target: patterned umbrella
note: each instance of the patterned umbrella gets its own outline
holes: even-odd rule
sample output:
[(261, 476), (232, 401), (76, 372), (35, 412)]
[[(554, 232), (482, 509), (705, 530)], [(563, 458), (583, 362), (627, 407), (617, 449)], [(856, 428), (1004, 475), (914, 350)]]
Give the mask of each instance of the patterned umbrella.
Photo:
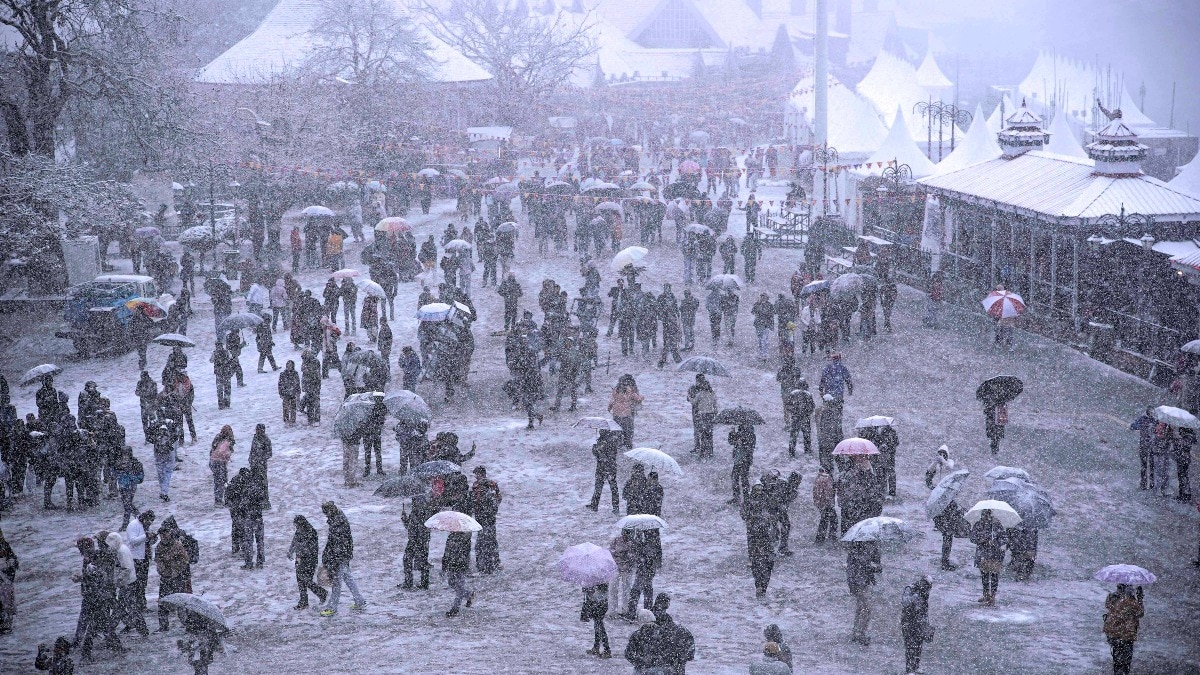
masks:
[(383, 218), (375, 226), (375, 231), (386, 232), (405, 232), (411, 230), (411, 227), (404, 218), (397, 216)]
[(457, 511), (444, 511), (436, 514), (427, 520), (424, 524), (427, 528), (450, 532), (478, 532), (482, 530), (482, 526), (471, 516)]
[(1093, 578), (1106, 583), (1118, 583), (1143, 586), (1153, 584), (1157, 578), (1153, 573), (1141, 567), (1127, 564), (1115, 564), (1104, 567), (1095, 574)]
[(1011, 292), (1002, 290), (994, 291), (984, 298), (981, 303), (988, 315), (996, 319), (1017, 317), (1024, 313), (1026, 306), (1021, 296)]

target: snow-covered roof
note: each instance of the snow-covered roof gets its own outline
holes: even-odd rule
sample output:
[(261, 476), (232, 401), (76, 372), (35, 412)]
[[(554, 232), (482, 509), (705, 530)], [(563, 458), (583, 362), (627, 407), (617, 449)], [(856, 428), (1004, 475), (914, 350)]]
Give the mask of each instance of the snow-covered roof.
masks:
[(996, 135), (988, 129), (988, 122), (984, 119), (981, 106), (978, 106), (969, 128), (955, 148), (947, 157), (937, 164), (932, 173), (937, 174), (946, 174), (976, 164), (993, 160), (1001, 156), (1002, 151), (996, 139)]
[(468, 127), (466, 130), (469, 141), (492, 140), (500, 139), (507, 140), (511, 137), (513, 129), (511, 126), (486, 126), (484, 127)]
[(1122, 118), (1126, 124), (1135, 127), (1151, 127), (1156, 126), (1156, 123), (1142, 112), (1130, 95), (1126, 86), (1122, 85), (1120, 104), (1120, 108), (1122, 112)]
[[(732, 0), (680, 0), (691, 2), (700, 12), (715, 32), (719, 35), (724, 47), (748, 47), (753, 50), (770, 48), (774, 42), (776, 25), (767, 26), (746, 3)], [(631, 0), (621, 0), (633, 4)]]
[(1198, 153), (1189, 163), (1180, 168), (1179, 172), (1173, 179), (1168, 182), (1169, 186), (1187, 194), (1200, 197), (1200, 153)]
[[(885, 51), (881, 51), (866, 76), (858, 84), (855, 90), (873, 104), (876, 110), (890, 126), (895, 123), (893, 112), (899, 108), (912, 110), (914, 105), (930, 98), (927, 92), (918, 84), (916, 70), (907, 62)], [(922, 130), (909, 128), (915, 133), (914, 138), (926, 138)]]
[[(908, 165), (914, 178), (920, 178), (933, 174), (935, 166), (917, 146), (907, 125), (903, 110), (898, 108), (894, 115), (894, 122), (882, 144), (867, 160), (867, 164), (871, 164), (895, 162)], [(853, 172), (860, 175), (882, 175), (883, 166), (856, 168)]]
[(1044, 150), (1051, 153), (1084, 159), (1088, 157), (1061, 107), (1055, 114), (1050, 126), (1047, 130), (1050, 136), (1049, 141), (1045, 146)]
[(1041, 151), (1031, 151), (1011, 159), (1001, 158), (924, 178), (918, 181), (935, 191), (943, 191), (982, 203), (991, 203), (1036, 213), (1052, 218), (1092, 220), (1124, 210), (1150, 216), (1161, 221), (1200, 222), (1200, 198), (1186, 194), (1154, 178), (1144, 175), (1121, 177), (1098, 175), (1093, 160), (1073, 158)]
[[(831, 75), (829, 79), (828, 96), (828, 144), (836, 148), (841, 156), (868, 155), (880, 147), (887, 135), (887, 130), (870, 104)], [(812, 115), (815, 108), (815, 78), (810, 76), (800, 81), (794, 89), (788, 103), (785, 123), (795, 127), (809, 128), (812, 124)]]
[[(316, 37), (311, 31), (322, 12), (320, 0), (280, 0), (253, 32), (235, 44), (204, 67), (195, 78), (198, 82), (214, 84), (251, 84), (262, 83), (274, 76), (286, 73), (301, 66), (315, 48)], [(487, 71), (444, 42), (438, 39), (422, 26), (418, 26), (418, 30), (431, 46), (434, 65), (431, 74), (431, 80), (444, 83), (458, 83), (484, 81), (493, 78)], [(401, 12), (408, 12), (408, 3), (403, 0), (392, 0)]]
[(932, 51), (928, 51), (924, 59), (916, 71), (918, 84), (928, 90), (945, 90), (953, 87), (953, 83), (945, 75), (936, 63)]

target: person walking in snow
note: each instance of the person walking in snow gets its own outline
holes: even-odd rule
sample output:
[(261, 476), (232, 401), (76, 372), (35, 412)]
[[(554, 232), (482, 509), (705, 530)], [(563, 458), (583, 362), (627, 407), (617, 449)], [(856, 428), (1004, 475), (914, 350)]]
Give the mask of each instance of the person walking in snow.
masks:
[(295, 532), (287, 554), (288, 560), (295, 560), (295, 572), (300, 600), (294, 609), (301, 610), (309, 607), (308, 594), (311, 590), (317, 597), (320, 604), (324, 604), (328, 592), (313, 580), (319, 560), (319, 543), (317, 531), (303, 515), (295, 515), (294, 520)]
[(211, 444), (209, 466), (213, 477), (214, 507), (225, 507), (225, 493), (228, 480), (228, 464), (234, 451), (235, 441), (233, 430), (230, 425), (224, 425)]
[(903, 590), (901, 601), (901, 610), (900, 625), (905, 648), (905, 673), (918, 673), (923, 643), (931, 639), (934, 632), (928, 621), (928, 607), (930, 590), (933, 582), (930, 576), (922, 575)]
[(764, 600), (774, 566), (775, 548), (778, 531), (769, 511), (769, 500), (764, 487), (761, 482), (751, 488), (741, 509), (741, 516), (745, 524), (750, 571), (754, 579), (756, 600)]
[(881, 572), (880, 552), (878, 542), (871, 541), (865, 542), (855, 541), (847, 545), (847, 581), (850, 593), (855, 601), (854, 620), (851, 641), (866, 647), (871, 643), (867, 633), (870, 620), (877, 574)]
[(322, 554), (321, 563), (327, 570), (332, 587), (328, 603), (320, 613), (321, 617), (330, 617), (336, 614), (343, 583), (352, 592), (354, 603), (350, 608), (360, 612), (367, 604), (352, 576), (350, 564), (355, 549), (350, 525), (344, 513), (331, 500), (322, 504), (322, 513), (326, 516), (328, 529), (326, 544)]
[(609, 588), (609, 583), (600, 583), (583, 588), (584, 599), (580, 615), (580, 622), (592, 621), (594, 637), (593, 646), (586, 654), (609, 660), (612, 656), (604, 620), (609, 608), (608, 602)]
[(464, 602), (467, 608), (472, 607), (475, 597), (475, 592), (468, 584), (467, 577), (470, 571), (471, 532), (451, 532), (447, 538), (441, 563), (441, 571), (447, 578), (448, 584), (456, 593), (450, 609), (445, 613), (448, 618), (457, 617)]
[(942, 535), (941, 560), (941, 571), (954, 571), (959, 567), (951, 562), (951, 555), (954, 537), (966, 537), (970, 532), (972, 526), (965, 520), (963, 508), (952, 500), (943, 512), (932, 518), (934, 526)]
[(617, 483), (617, 456), (623, 444), (623, 435), (620, 431), (601, 429), (597, 441), (593, 444), (592, 451), (596, 461), (595, 472), (595, 485), (592, 499), (587, 508), (593, 511), (597, 511), (605, 483), (610, 485), (612, 509), (613, 514), (619, 514), (619, 491)]
[(1113, 675), (1130, 675), (1134, 646), (1137, 639), (1140, 620), (1144, 616), (1143, 589), (1139, 585), (1135, 590), (1126, 584), (1118, 584), (1116, 591), (1107, 596), (1105, 602), (1105, 613), (1103, 619), (1103, 631), (1110, 646), (1113, 662)]
[(728, 504), (740, 504), (750, 492), (749, 473), (752, 463), (757, 440), (753, 426), (749, 424), (741, 424), (736, 426), (729, 433), (728, 440), (733, 449), (732, 487), (733, 495)]

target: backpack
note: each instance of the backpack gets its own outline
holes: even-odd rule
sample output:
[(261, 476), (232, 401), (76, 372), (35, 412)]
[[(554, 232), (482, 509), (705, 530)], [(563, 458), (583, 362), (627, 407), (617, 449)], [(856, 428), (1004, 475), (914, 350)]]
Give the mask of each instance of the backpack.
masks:
[(133, 458), (132, 468), (131, 472), (134, 484), (141, 484), (144, 482), (145, 474), (144, 467), (140, 460)]
[(198, 541), (192, 536), (183, 530), (179, 530), (179, 535), (188, 556), (189, 564), (194, 565), (199, 563), (199, 548)]

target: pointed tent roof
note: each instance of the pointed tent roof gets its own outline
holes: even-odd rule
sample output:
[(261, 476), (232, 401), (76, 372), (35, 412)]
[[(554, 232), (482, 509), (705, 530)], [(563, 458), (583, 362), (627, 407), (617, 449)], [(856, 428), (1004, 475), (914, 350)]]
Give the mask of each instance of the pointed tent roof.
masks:
[[(894, 117), (895, 121), (881, 145), (867, 160), (866, 164), (888, 163), (893, 161), (910, 166), (914, 178), (920, 178), (934, 174), (935, 166), (924, 154), (913, 139), (906, 122), (902, 107), (897, 107)], [(853, 170), (860, 175), (881, 175), (883, 167), (868, 167)]]
[(1127, 125), (1137, 127), (1151, 127), (1156, 126), (1156, 123), (1143, 113), (1135, 103), (1128, 91), (1127, 87), (1123, 85), (1121, 90), (1120, 107), (1122, 114), (1122, 118)]
[(987, 119), (987, 125), (989, 130), (994, 134), (999, 133), (1003, 128), (1003, 118), (1002, 113), (1009, 114), (1017, 108), (1009, 95), (1006, 93), (1003, 97), (1002, 105), (999, 103), (992, 113)]
[(945, 75), (936, 63), (932, 51), (928, 51), (924, 59), (916, 71), (918, 84), (923, 87), (927, 88), (940, 89), (949, 88), (954, 85)]
[(1051, 153), (1084, 159), (1088, 157), (1070, 125), (1061, 107), (1056, 112), (1048, 131), (1050, 139), (1044, 150)]
[(1179, 172), (1168, 184), (1172, 188), (1193, 196), (1200, 197), (1200, 153), (1198, 153), (1190, 162), (1182, 167)]
[(944, 159), (935, 166), (934, 175), (941, 175), (959, 170), (963, 168), (1002, 157), (1002, 151), (996, 139), (996, 135), (990, 132), (988, 128), (988, 122), (984, 119), (981, 106), (977, 106), (971, 125), (958, 146)]
[[(870, 70), (858, 84), (855, 90), (873, 104), (878, 114), (885, 119), (886, 123), (894, 124), (894, 119), (886, 119), (898, 108), (910, 108), (917, 103), (927, 100), (930, 95), (919, 85), (916, 71), (908, 62), (885, 51), (881, 51), (876, 58)], [(910, 128), (915, 134), (914, 139), (923, 140), (926, 136), (923, 130)]]
[[(842, 156), (858, 155), (864, 156), (879, 148), (887, 134), (886, 129), (870, 103), (855, 93), (831, 75), (829, 79), (828, 96), (828, 143), (837, 149)], [(788, 107), (803, 116), (805, 124), (811, 124), (810, 116), (815, 108), (814, 76), (803, 79), (797, 84), (789, 98)]]

